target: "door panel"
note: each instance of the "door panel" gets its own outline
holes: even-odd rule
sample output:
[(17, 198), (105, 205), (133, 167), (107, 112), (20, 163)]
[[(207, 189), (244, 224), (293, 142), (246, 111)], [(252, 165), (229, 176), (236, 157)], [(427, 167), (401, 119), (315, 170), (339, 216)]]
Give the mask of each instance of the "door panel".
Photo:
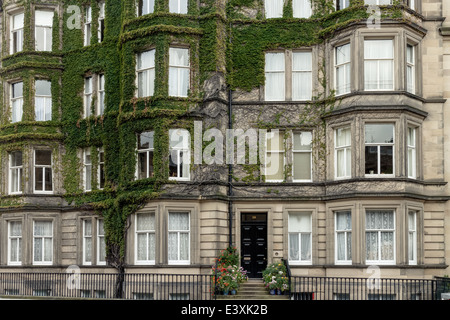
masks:
[(258, 278), (262, 277), (262, 271), (266, 268), (267, 262), (267, 227), (266, 214), (243, 213), (241, 221), (241, 266), (247, 271), (247, 275), (251, 278)]

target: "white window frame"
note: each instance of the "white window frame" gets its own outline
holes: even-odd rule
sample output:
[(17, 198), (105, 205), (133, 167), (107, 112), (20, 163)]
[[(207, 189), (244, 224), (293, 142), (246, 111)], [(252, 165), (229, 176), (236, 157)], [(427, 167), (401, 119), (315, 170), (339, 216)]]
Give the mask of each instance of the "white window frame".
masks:
[[(155, 263), (157, 246), (156, 245), (157, 240), (156, 237), (156, 212), (147, 212), (145, 213), (139, 213), (135, 215), (135, 239), (134, 243), (135, 243), (134, 249), (135, 255), (135, 265), (154, 265)], [(139, 229), (138, 220), (138, 215), (149, 215), (153, 217), (155, 229)], [(145, 243), (147, 259), (139, 260), (138, 249), (138, 235), (145, 235), (146, 237)], [(154, 259), (149, 259), (149, 254), (151, 243), (150, 238), (152, 234), (155, 242), (154, 244), (155, 250), (155, 255)]]
[[(366, 254), (365, 260), (367, 265), (394, 265), (396, 257), (396, 210), (392, 209), (367, 209), (365, 213), (365, 220), (369, 212), (373, 211), (377, 212), (384, 211), (388, 211), (392, 212), (393, 216), (393, 224), (394, 228), (390, 229), (386, 228), (386, 229), (381, 228), (373, 229), (367, 229), (367, 222), (365, 223), (364, 230), (364, 234), (365, 240), (364, 238)], [(388, 233), (392, 233), (392, 237), (393, 241), (392, 245), (393, 249), (393, 259), (387, 260), (381, 260), (381, 245), (382, 247), (381, 234), (381, 233)], [(367, 232), (377, 232), (377, 241), (378, 247), (377, 249), (378, 255), (377, 259), (371, 260), (367, 260)]]
[[(347, 46), (350, 48), (349, 53), (351, 53), (351, 43), (347, 43), (342, 45), (336, 46), (334, 49), (334, 71), (335, 95), (338, 96), (352, 92), (351, 91), (351, 54), (349, 55), (348, 60), (343, 61), (342, 63), (338, 63), (338, 59), (337, 58), (338, 54), (338, 50), (342, 49), (342, 48)], [(342, 68), (345, 76), (344, 84), (340, 84), (338, 78), (338, 70), (341, 70)], [(347, 72), (346, 73), (347, 68), (350, 69), (350, 78), (348, 79), (346, 78)], [(339, 89), (343, 87), (342, 91)]]
[[(36, 10), (35, 13), (35, 50), (38, 51), (52, 51), (53, 39), (53, 34), (52, 36), (53, 28), (53, 23), (54, 11), (42, 10)], [(37, 17), (37, 15), (41, 12), (51, 13), (51, 17), (50, 21), (46, 21), (46, 23), (40, 24), (38, 24)], [(38, 39), (37, 35), (40, 29), (44, 29), (43, 39), (44, 39), (43, 49), (41, 50), (38, 49), (38, 45), (40, 45), (37, 40)], [(47, 32), (49, 28), (50, 32)]]
[[(351, 210), (343, 210), (334, 212), (335, 230), (335, 265), (352, 265), (352, 255), (353, 251), (352, 240), (352, 226), (353, 228), (352, 219), (352, 214)], [(338, 230), (338, 214), (350, 214), (350, 229), (346, 229)], [(344, 240), (345, 244), (344, 246), (345, 250), (344, 254), (345, 258), (343, 259), (339, 259), (338, 252), (338, 234), (344, 234)], [(348, 246), (349, 236), (350, 238), (350, 255), (348, 251)]]
[[(292, 174), (293, 182), (312, 182), (313, 180), (313, 167), (312, 144), (313, 144), (311, 140), (310, 149), (306, 150), (296, 150), (295, 148), (294, 139), (294, 135), (297, 134), (302, 134), (307, 133), (311, 134), (311, 137), (313, 137), (313, 133), (310, 131), (297, 131), (292, 132)], [(310, 169), (310, 179), (295, 179), (294, 171), (295, 167), (295, 159), (294, 155), (298, 153), (308, 153), (309, 155)]]
[(273, 149), (269, 150), (268, 147), (268, 139), (269, 139), (271, 135), (273, 139), (276, 135), (283, 136), (284, 132), (276, 130), (272, 131), (266, 132), (265, 143), (265, 156), (264, 175), (267, 176), (268, 174), (268, 170), (269, 158), (268, 154), (278, 154), (278, 157), (282, 157), (283, 161), (283, 164), (281, 169), (283, 173), (283, 179), (265, 179), (266, 182), (282, 182), (286, 179), (284, 179), (285, 175), (286, 158), (285, 145), (285, 140), (284, 138), (282, 139), (283, 143), (283, 149)]
[[(154, 169), (152, 169), (151, 175), (150, 172), (150, 167), (149, 163), (150, 161), (150, 157), (153, 159), (154, 157), (154, 131), (144, 131), (137, 135), (137, 151), (136, 172), (136, 180), (144, 179), (149, 178), (154, 176)], [(148, 134), (151, 138), (153, 141), (152, 143), (153, 147), (150, 147), (150, 142), (149, 144), (149, 148), (143, 148), (141, 149), (139, 145), (140, 137), (143, 134)], [(140, 177), (140, 172), (139, 168), (141, 164), (140, 161), (140, 154), (145, 154), (147, 160), (145, 164), (146, 166), (146, 177)], [(153, 160), (152, 161), (153, 164)]]
[(83, 113), (85, 118), (91, 117), (92, 113), (92, 106), (93, 86), (93, 76), (88, 76), (84, 78), (84, 108)]
[[(23, 113), (23, 98), (24, 100), (23, 94), (23, 83), (24, 82), (20, 81), (19, 82), (11, 83), (10, 88), (11, 96), (10, 94), (11, 114), (11, 123), (21, 122), (22, 121)], [(22, 95), (20, 96), (14, 96), (14, 86), (19, 84), (20, 84), (22, 85)], [(16, 106), (19, 110), (14, 111)], [(18, 103), (17, 105), (15, 104)]]
[[(391, 41), (392, 45), (392, 58), (367, 58), (364, 52), (364, 91), (390, 91), (394, 90), (395, 84), (395, 43), (394, 39), (390, 38), (384, 39), (372, 39), (364, 39), (364, 47), (366, 42), (387, 41)], [(392, 71), (391, 77), (392, 81), (392, 86), (389, 88), (380, 88), (380, 61), (391, 61)], [(377, 88), (367, 88), (365, 76), (367, 71), (365, 65), (369, 61), (377, 61)]]
[(105, 76), (103, 73), (99, 73), (97, 77), (97, 100), (96, 115), (99, 116), (103, 115), (105, 110)]
[[(24, 35), (24, 13), (22, 12), (20, 13), (14, 14), (10, 16), (10, 29), (11, 27), (10, 36), (10, 54), (12, 54), (23, 51)], [(15, 26), (14, 19), (21, 15), (22, 17), (22, 24), (18, 26)], [(14, 42), (16, 38), (17, 42)]]
[[(407, 170), (408, 178), (415, 179), (417, 179), (417, 128), (408, 126), (407, 129)], [(411, 134), (412, 131), (412, 136)], [(412, 170), (409, 169), (411, 168)]]
[[(154, 96), (156, 72), (155, 66), (156, 66), (155, 62), (155, 58), (156, 50), (155, 49), (151, 49), (146, 51), (138, 53), (136, 56), (136, 97), (140, 98), (145, 97)], [(154, 61), (150, 61), (150, 66), (143, 68), (139, 66), (140, 56), (145, 53), (151, 53)], [(141, 74), (145, 75), (146, 80), (147, 84), (147, 88), (143, 88), (139, 88), (139, 75)], [(139, 93), (141, 89), (145, 89), (142, 95)]]
[(87, 6), (86, 8), (85, 6), (84, 23), (84, 46), (88, 46), (91, 45), (92, 35), (92, 8), (91, 6)]
[[(53, 153), (51, 150), (41, 149), (35, 149), (33, 153), (34, 153), (33, 162), (33, 192), (39, 194), (37, 193), (44, 194), (52, 194), (53, 192), (54, 187), (53, 182), (53, 172), (52, 168), (53, 162)], [(46, 151), (50, 152), (51, 161), (50, 165), (37, 165), (36, 162), (36, 152), (38, 151)], [(41, 169), (42, 171), (42, 190), (36, 190), (36, 169)], [(45, 190), (45, 174), (47, 170), (50, 170), (52, 179), (51, 183), (52, 189), (53, 190)]]
[[(408, 261), (409, 265), (417, 265), (417, 222), (418, 212), (413, 210), (408, 210), (407, 222), (408, 230), (408, 249), (407, 247), (408, 253)], [(411, 222), (413, 222), (413, 225), (411, 225)], [(412, 214), (412, 218), (411, 220), (411, 216)], [(411, 254), (412, 252), (412, 256), (411, 258)]]
[[(312, 235), (312, 211), (292, 211), (288, 213), (288, 253), (289, 257), (288, 257), (290, 265), (312, 265), (312, 240), (313, 242)], [(291, 219), (291, 215), (297, 215), (295, 214), (309, 216), (309, 231), (293, 232), (289, 230), (289, 220)], [(299, 251), (298, 254), (299, 260), (295, 260), (291, 259), (290, 252), (291, 251), (290, 246), (290, 234), (297, 234), (299, 243), (298, 244)], [(309, 240), (310, 244), (308, 249), (310, 254), (309, 259), (302, 260), (302, 235), (309, 235)]]
[[(176, 88), (170, 87), (171, 80), (169, 79), (169, 96), (178, 97), (188, 97), (189, 93), (190, 85), (190, 53), (188, 48), (174, 47), (169, 47), (169, 78), (171, 74), (175, 74), (172, 71), (176, 72)], [(187, 65), (176, 64), (172, 64), (170, 57), (175, 50), (184, 52), (187, 57)], [(182, 72), (186, 71), (186, 69), (188, 74), (186, 86), (183, 86), (183, 83), (180, 81)], [(183, 92), (186, 91), (186, 93)]]
[[(22, 255), (23, 250), (22, 246), (23, 224), (21, 220), (12, 220), (7, 222), (8, 226), (8, 237), (7, 258), (7, 264), (16, 266), (18, 265), (22, 265)], [(20, 223), (20, 235), (12, 235), (11, 232), (11, 224), (13, 223)], [(17, 260), (12, 262), (11, 258), (12, 250), (11, 251), (12, 247), (13, 246), (11, 242), (13, 240), (17, 242), (15, 244), (16, 248), (17, 256)]]
[[(367, 146), (377, 146), (377, 162), (378, 172), (372, 174), (368, 173), (370, 174), (365, 173), (365, 177), (394, 177), (395, 175), (396, 149), (395, 145), (396, 143), (395, 128), (395, 124), (393, 123), (365, 123), (364, 128), (365, 131), (365, 126), (370, 125), (383, 125), (387, 124), (392, 125), (393, 133), (393, 137), (394, 141), (391, 143), (383, 143), (379, 142), (369, 143), (364, 142), (364, 152), (366, 152), (365, 150)], [(392, 148), (392, 174), (383, 174), (380, 172), (381, 168), (381, 155), (380, 150), (381, 150), (380, 146), (391, 146)], [(366, 169), (366, 164), (364, 162), (364, 173)]]
[[(312, 77), (312, 52), (310, 51), (293, 51), (291, 55), (291, 67), (292, 65), (291, 73), (290, 78), (291, 76), (291, 91), (292, 101), (308, 101), (312, 99), (312, 88), (313, 84)], [(309, 74), (309, 78), (308, 82), (310, 83), (310, 87), (311, 91), (308, 91), (307, 96), (295, 96), (296, 91), (297, 93), (297, 88), (294, 88), (294, 75), (297, 74), (302, 74), (308, 76)], [(311, 63), (310, 68), (306, 69), (301, 69), (295, 70), (294, 67), (294, 56), (296, 55), (307, 55), (307, 56)]]
[[(279, 59), (283, 58), (283, 68), (278, 70), (274, 70), (268, 69), (267, 63), (265, 63), (265, 80), (266, 78), (265, 85), (265, 101), (285, 101), (286, 99), (286, 80), (285, 82), (286, 74), (286, 61), (285, 52), (266, 52), (265, 55), (265, 60), (267, 61), (268, 54), (269, 55), (276, 55)], [(273, 74), (282, 74), (281, 78), (283, 82), (282, 85), (282, 89), (280, 89), (280, 95), (275, 97), (269, 97), (267, 88), (268, 84), (267, 78), (271, 76)]]
[[(101, 147), (97, 149), (98, 153), (98, 168), (97, 172), (98, 180), (97, 178), (98, 184), (98, 189), (103, 190), (106, 182), (105, 162), (105, 155), (103, 147)], [(103, 175), (103, 186), (102, 183), (102, 173)]]
[[(83, 241), (82, 246), (82, 261), (83, 265), (92, 265), (93, 255), (93, 223), (92, 219), (83, 219), (82, 228), (83, 233), (82, 237)], [(88, 241), (90, 241), (90, 255), (88, 258), (87, 255), (88, 253), (87, 248)], [(89, 235), (86, 231), (87, 226), (88, 222), (90, 225), (90, 233)]]
[[(168, 259), (168, 263), (171, 265), (186, 265), (190, 264), (191, 250), (191, 243), (190, 245), (191, 237), (191, 214), (189, 211), (183, 212), (182, 211), (178, 212), (173, 211), (168, 213), (168, 222), (167, 226), (168, 234), (168, 238), (171, 233), (175, 233), (177, 236), (177, 257), (179, 257), (175, 260)], [(188, 229), (184, 230), (170, 229), (170, 224), (169, 222), (170, 218), (170, 214), (174, 214), (172, 213), (182, 213), (188, 215)], [(187, 260), (182, 260), (180, 259), (181, 253), (180, 254), (181, 246), (181, 234), (183, 233), (188, 235), (187, 239), (188, 251), (188, 256), (189, 256)], [(168, 253), (170, 251), (169, 247), (168, 249)], [(168, 246), (169, 244), (169, 240), (167, 240), (168, 242)]]
[[(38, 95), (36, 87), (36, 83), (39, 81), (44, 81), (49, 83), (50, 85), (50, 90), (51, 90), (51, 82), (50, 80), (36, 79), (35, 82), (35, 120), (38, 121), (51, 121), (52, 119), (52, 98), (51, 91), (50, 95), (41, 95), (43, 94)], [(37, 113), (38, 115), (37, 108), (37, 101), (38, 99), (42, 99), (44, 108), (43, 112), (44, 118), (42, 119), (37, 119)], [(48, 118), (46, 117), (49, 113), (50, 117)], [(49, 101), (49, 105), (47, 105), (48, 100)], [(47, 110), (48, 107), (51, 110)]]
[(99, 3), (99, 7), (98, 26), (98, 41), (99, 43), (103, 42), (104, 38), (105, 24), (105, 2), (103, 1)]
[[(96, 248), (97, 256), (97, 265), (106, 265), (106, 250), (104, 222), (104, 219), (98, 219), (96, 220), (97, 224), (97, 229), (96, 227), (97, 233), (97, 244)], [(102, 253), (101, 251), (102, 247), (102, 243), (105, 251)], [(103, 230), (100, 229), (101, 225), (103, 225)], [(103, 256), (105, 260), (102, 260)]]
[[(54, 251), (53, 244), (54, 246), (53, 231), (53, 224), (54, 224), (53, 220), (44, 220), (38, 219), (40, 220), (33, 220), (33, 246), (32, 251), (33, 261), (33, 265), (53, 265)], [(35, 235), (35, 226), (36, 222), (46, 222), (51, 223), (51, 235)], [(44, 261), (45, 253), (45, 239), (51, 239), (51, 255), (52, 259), (49, 261)], [(38, 238), (42, 239), (42, 257), (41, 255), (42, 260), (36, 260), (35, 252), (36, 240)]]
[[(155, 0), (137, 0), (136, 5), (136, 14), (137, 16), (141, 16), (153, 13), (154, 11), (154, 6)], [(144, 2), (147, 4), (148, 12), (143, 12), (144, 6)]]
[[(417, 47), (411, 44), (407, 44), (406, 49), (406, 58), (405, 56), (406, 64), (406, 91), (413, 94), (416, 94), (416, 87), (415, 83), (416, 79), (416, 62), (415, 64), (416, 54), (415, 52)], [(408, 77), (410, 73), (411, 77)]]
[[(171, 157), (171, 152), (176, 152), (178, 161), (177, 166), (177, 176), (169, 176), (169, 181), (170, 180), (185, 181), (190, 181), (190, 139), (191, 139), (189, 131), (185, 129), (169, 129), (169, 158)], [(183, 136), (182, 139), (182, 146), (174, 146), (170, 145), (171, 140), (170, 137), (173, 135), (179, 135)], [(184, 165), (188, 166), (187, 167), (187, 173), (184, 169)], [(180, 172), (185, 173), (185, 176), (180, 176)], [(183, 171), (179, 170), (183, 167)], [(170, 158), (169, 160), (169, 167), (170, 165)], [(181, 153), (184, 155), (181, 157)], [(169, 170), (169, 175), (170, 175), (170, 168)]]
[(92, 191), (92, 171), (93, 173), (92, 166), (92, 162), (91, 149), (92, 148), (88, 147), (83, 149), (83, 181), (84, 191), (89, 192), (87, 191)]
[[(351, 165), (352, 158), (351, 151), (352, 153), (351, 146), (351, 128), (350, 126), (347, 126), (343, 127), (334, 129), (335, 145), (334, 143), (335, 148), (334, 157), (335, 179), (337, 180), (342, 179), (346, 179), (351, 178), (352, 174), (352, 163)], [(340, 130), (349, 130), (350, 134), (350, 141), (349, 139), (350, 144), (346, 144), (340, 145), (338, 147), (338, 134)], [(341, 176), (338, 176), (338, 169), (339, 165), (338, 160), (339, 159), (338, 154), (341, 150), (344, 154), (345, 174)], [(348, 164), (350, 161), (350, 172), (347, 172)], [(350, 159), (348, 159), (348, 153), (350, 153)]]
[(169, 0), (169, 12), (172, 13), (183, 14), (187, 14), (188, 12), (188, 0)]
[[(23, 152), (19, 150), (17, 150), (9, 153), (9, 194), (13, 195), (16, 194), (22, 194), (23, 190), (22, 191), (23, 173)], [(13, 160), (13, 153), (18, 153), (19, 151), (22, 155), (22, 164), (17, 166), (12, 166)], [(13, 180), (13, 171), (16, 171), (16, 177), (17, 175), (19, 181), (15, 182)], [(13, 191), (13, 186), (16, 185), (18, 190), (17, 191)]]

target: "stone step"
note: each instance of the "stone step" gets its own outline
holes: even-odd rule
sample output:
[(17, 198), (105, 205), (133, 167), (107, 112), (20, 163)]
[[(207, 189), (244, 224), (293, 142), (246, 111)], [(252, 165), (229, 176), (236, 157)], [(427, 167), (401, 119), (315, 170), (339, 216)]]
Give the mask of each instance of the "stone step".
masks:
[(241, 284), (235, 295), (227, 294), (229, 295), (218, 295), (215, 297), (219, 300), (234, 300), (232, 299), (241, 300), (289, 300), (289, 295), (271, 295), (266, 288), (262, 280), (263, 279), (249, 279), (249, 280)]

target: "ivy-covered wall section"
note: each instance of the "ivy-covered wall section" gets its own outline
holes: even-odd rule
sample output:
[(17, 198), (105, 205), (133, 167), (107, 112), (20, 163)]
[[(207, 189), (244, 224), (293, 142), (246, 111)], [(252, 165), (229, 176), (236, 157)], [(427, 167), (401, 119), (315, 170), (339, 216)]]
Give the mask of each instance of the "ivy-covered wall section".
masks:
[[(169, 14), (168, 0), (155, 0), (155, 13), (136, 17), (136, 0), (106, 0), (104, 41), (99, 42), (98, 33), (99, 1), (87, 0), (47, 1), (55, 10), (53, 25), (53, 52), (35, 52), (33, 36), (33, 9), (41, 4), (39, 0), (3, 1), (2, 87), (0, 91), (2, 106), (0, 110), (0, 154), (3, 168), (9, 151), (37, 144), (44, 144), (63, 151), (56, 160), (60, 169), (61, 189), (57, 191), (73, 206), (89, 207), (104, 218), (109, 263), (120, 269), (124, 268), (126, 224), (127, 218), (149, 200), (160, 196), (164, 186), (171, 183), (168, 179), (169, 128), (185, 128), (193, 132), (193, 120), (203, 120), (205, 128), (216, 125), (225, 130), (228, 119), (226, 95), (228, 88), (251, 91), (264, 83), (264, 52), (269, 49), (306, 47), (320, 44), (341, 27), (364, 20), (368, 15), (360, 1), (354, 1), (349, 8), (336, 12), (330, 0), (314, 0), (315, 14), (309, 19), (292, 18), (291, 1), (286, 1), (283, 19), (264, 19), (263, 0), (189, 0), (188, 14)], [(187, 98), (177, 98), (168, 96), (168, 53), (170, 45), (181, 45), (190, 49), (190, 90)], [(150, 48), (156, 48), (155, 66), (156, 70), (155, 93), (151, 98), (136, 98), (136, 53)], [(135, 181), (136, 159), (136, 134), (150, 130), (155, 132), (154, 177)], [(105, 113), (100, 116), (83, 117), (84, 77), (99, 74), (105, 75)], [(52, 81), (53, 121), (34, 122), (33, 91), (33, 78), (42, 77)], [(25, 14), (24, 51), (9, 55), (8, 10), (23, 8)], [(24, 114), (22, 122), (11, 124), (8, 83), (22, 78), (24, 85)], [(83, 192), (81, 149), (90, 148), (92, 156), (92, 192)], [(105, 189), (99, 190), (97, 178), (98, 150), (101, 146), (105, 150)], [(84, 46), (84, 17), (87, 6), (92, 7), (91, 44)], [(5, 208), (24, 204), (19, 197), (6, 196), (1, 200), (0, 205)], [(328, 103), (319, 101), (306, 111), (320, 113)], [(222, 174), (216, 177), (215, 183), (226, 183), (228, 175), (222, 166)], [(194, 185), (203, 166), (192, 166)], [(259, 121), (259, 127), (269, 127), (276, 124), (276, 116), (270, 123)], [(261, 178), (252, 166), (246, 170), (251, 173), (255, 181)], [(389, 7), (392, 12), (398, 12), (402, 6)], [(74, 5), (79, 9), (80, 16), (72, 9)], [(225, 192), (216, 194), (225, 198)], [(2, 173), (2, 186), (6, 179)], [(92, 105), (96, 105), (94, 93)]]

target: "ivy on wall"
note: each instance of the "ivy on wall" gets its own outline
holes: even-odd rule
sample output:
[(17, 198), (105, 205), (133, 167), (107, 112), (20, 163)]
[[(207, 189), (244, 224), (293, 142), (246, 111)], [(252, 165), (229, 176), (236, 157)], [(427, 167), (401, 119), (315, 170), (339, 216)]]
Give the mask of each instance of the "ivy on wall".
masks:
[[(282, 19), (263, 19), (263, 0), (231, 0), (223, 4), (213, 0), (189, 1), (188, 15), (168, 13), (168, 0), (155, 0), (155, 13), (136, 18), (136, 0), (106, 0), (105, 37), (99, 44), (97, 34), (99, 11), (98, 0), (48, 1), (58, 9), (53, 22), (53, 52), (34, 52), (32, 9), (37, 0), (21, 0), (25, 14), (24, 51), (9, 56), (6, 31), (3, 27), (3, 66), (1, 75), (5, 83), (21, 78), (24, 83), (24, 115), (22, 123), (9, 124), (10, 108), (4, 86), (0, 89), (3, 105), (0, 109), (0, 160), (4, 166), (9, 151), (26, 148), (34, 144), (54, 145), (61, 143), (66, 151), (60, 157), (62, 184), (66, 200), (75, 206), (90, 206), (105, 218), (105, 233), (108, 253), (107, 258), (110, 264), (120, 269), (124, 264), (127, 218), (147, 201), (160, 195), (162, 185), (168, 183), (168, 158), (169, 148), (168, 131), (172, 128), (185, 128), (192, 131), (193, 121), (188, 112), (202, 103), (204, 81), (217, 71), (225, 74), (229, 87), (250, 90), (264, 84), (264, 52), (271, 49), (307, 47), (321, 43), (338, 28), (367, 18), (366, 8), (356, 1), (347, 9), (335, 12), (329, 0), (314, 0), (318, 13), (308, 19), (296, 19), (292, 17), (291, 1), (286, 1)], [(171, 44), (190, 48), (191, 87), (187, 98), (168, 97), (168, 51)], [(136, 52), (156, 48), (155, 67), (157, 76), (154, 96), (147, 98), (136, 98)], [(106, 109), (103, 115), (83, 118), (83, 101), (84, 79), (88, 74), (105, 74)], [(151, 130), (155, 132), (154, 149), (154, 177), (135, 181), (136, 155), (136, 134)], [(52, 84), (52, 122), (34, 122), (33, 83), (39, 77), (50, 79)], [(92, 31), (91, 45), (83, 46), (83, 24), (78, 28), (70, 28), (66, 22), (72, 18), (73, 13), (67, 10), (69, 5), (79, 6), (83, 18), (87, 5), (92, 7)], [(93, 167), (93, 191), (83, 193), (80, 152), (84, 148), (91, 148)], [(98, 147), (104, 147), (106, 185), (102, 191), (97, 188)], [(22, 205), (20, 197), (10, 196), (0, 201), (0, 207)], [(254, 18), (249, 18), (242, 13), (244, 9), (255, 11)], [(259, 176), (254, 167), (247, 167), (255, 179)], [(4, 1), (4, 8), (8, 8), (11, 1)], [(4, 13), (3, 25), (8, 24)], [(6, 179), (2, 173), (2, 183)]]

